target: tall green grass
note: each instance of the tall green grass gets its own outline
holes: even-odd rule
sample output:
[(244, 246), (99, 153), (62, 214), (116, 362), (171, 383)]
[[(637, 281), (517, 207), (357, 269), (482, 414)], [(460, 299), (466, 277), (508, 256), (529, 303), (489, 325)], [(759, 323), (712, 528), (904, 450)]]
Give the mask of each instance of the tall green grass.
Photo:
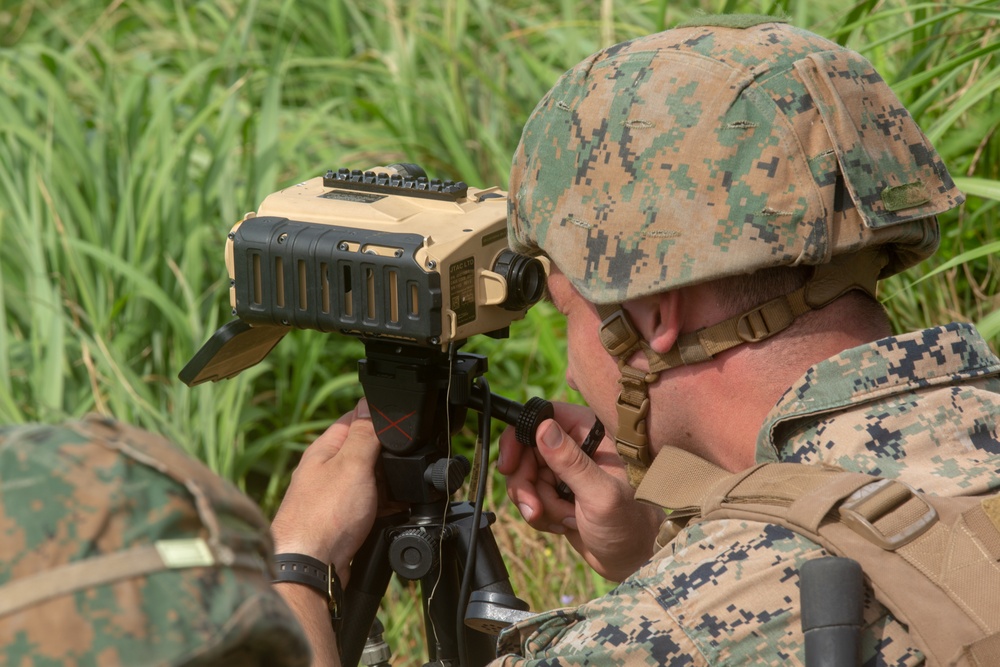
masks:
[[(897, 329), (910, 329), (953, 319), (972, 319), (995, 346), (1000, 342), (1000, 301), (997, 297), (1000, 183), (998, 2), (810, 1), (694, 0), (615, 2), (448, 0), (280, 0), (166, 1), (25, 0), (0, 7), (0, 421), (56, 420), (97, 410), (167, 435), (274, 510), (298, 454), (314, 435), (361, 396), (354, 369), (364, 350), (355, 339), (295, 331), (264, 362), (230, 381), (189, 389), (176, 380), (177, 372), (211, 333), (230, 317), (222, 247), (229, 227), (272, 191), (338, 166), (359, 168), (399, 161), (419, 162), (434, 176), (460, 178), (476, 186), (505, 185), (511, 156), (527, 114), (560, 73), (602, 46), (664, 28), (703, 10), (786, 14), (796, 23), (860, 50), (873, 61), (931, 136), (969, 200), (961, 209), (942, 218), (943, 245), (936, 259), (887, 282), (883, 292)], [(544, 304), (532, 310), (508, 341), (471, 340), (466, 349), (488, 354), (493, 391), (513, 397), (573, 398), (563, 386), (563, 324)], [(522, 526), (505, 504), (502, 483), (493, 483), (491, 498), (515, 588), (537, 608), (559, 605), (563, 596), (581, 599), (609, 587), (575, 560), (562, 541), (536, 537)], [(395, 583), (388, 631), (406, 653), (421, 642), (407, 609), (414, 604), (412, 590)]]

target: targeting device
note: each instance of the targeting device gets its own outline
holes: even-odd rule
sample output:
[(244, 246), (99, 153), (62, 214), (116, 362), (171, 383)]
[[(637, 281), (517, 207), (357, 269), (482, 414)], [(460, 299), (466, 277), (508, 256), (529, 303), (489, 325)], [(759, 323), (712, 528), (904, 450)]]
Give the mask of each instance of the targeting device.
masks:
[(439, 350), (477, 334), (505, 337), (511, 322), (522, 317), (544, 292), (546, 268), (543, 260), (514, 253), (508, 248), (506, 232), (507, 196), (499, 188), (476, 189), (460, 181), (429, 180), (421, 168), (410, 164), (396, 164), (367, 171), (338, 169), (267, 196), (256, 213), (250, 213), (230, 230), (225, 252), (234, 320), (219, 329), (179, 374), (188, 386), (231, 377), (262, 360), (291, 328), (314, 329)]
[[(367, 357), (358, 361), (358, 375), (370, 407), (373, 426), (381, 444), (380, 465), (386, 496), (410, 509), (377, 522), (352, 564), (352, 576), (344, 595), (344, 623), (339, 634), (342, 664), (358, 665), (392, 573), (421, 582), (431, 658), (442, 664), (484, 664), (495, 657), (496, 633), (529, 607), (515, 596), (490, 526), (496, 515), (482, 511), (489, 457), (490, 423), (494, 417), (513, 425), (521, 444), (533, 444), (538, 425), (555, 414), (550, 402), (535, 397), (523, 405), (492, 394), (485, 379), (486, 357), (456, 352), (464, 341), (477, 333), (505, 338), (512, 323), (543, 296), (547, 261), (513, 253), (506, 242), (507, 194), (496, 188), (477, 189), (460, 182), (430, 180), (416, 165), (401, 164), (364, 171), (338, 169), (273, 194), (230, 230), (225, 252), (233, 320), (214, 333), (179, 374), (188, 386), (231, 377), (262, 360), (291, 329), (313, 329), (361, 337)], [(480, 412), (477, 497), (475, 503), (450, 501), (470, 471), (468, 459), (450, 454), (450, 437), (463, 425), (468, 407)]]

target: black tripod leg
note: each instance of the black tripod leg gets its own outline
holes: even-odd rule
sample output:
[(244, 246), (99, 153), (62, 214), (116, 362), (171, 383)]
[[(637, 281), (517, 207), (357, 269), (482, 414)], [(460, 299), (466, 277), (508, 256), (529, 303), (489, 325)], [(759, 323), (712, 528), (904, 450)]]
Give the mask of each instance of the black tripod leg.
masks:
[(440, 545), (440, 559), (436, 567), (420, 580), (429, 656), (431, 660), (444, 664), (459, 664), (459, 637), (455, 636), (456, 618), (458, 607), (459, 576), (457, 571), (453, 540), (445, 540)]
[[(474, 569), (471, 575), (471, 592), (466, 609), (458, 611), (464, 615), (467, 641), (467, 658), (470, 667), (486, 664), (496, 657), (496, 637), (502, 629), (527, 615), (528, 604), (514, 595), (506, 567), (491, 528), (495, 515), (487, 512), (480, 515), (478, 526), (474, 526), (474, 510), (470, 503), (453, 503), (453, 521), (459, 528), (457, 550), (462, 554), (466, 554), (474, 548), (476, 553)], [(473, 530), (478, 533), (474, 547), (472, 537)]]
[(370, 630), (388, 586), (392, 572), (388, 558), (389, 530), (402, 521), (399, 516), (377, 519), (368, 537), (352, 561), (350, 581), (345, 591), (343, 617), (339, 640), (342, 665), (346, 667), (355, 667), (360, 661)]

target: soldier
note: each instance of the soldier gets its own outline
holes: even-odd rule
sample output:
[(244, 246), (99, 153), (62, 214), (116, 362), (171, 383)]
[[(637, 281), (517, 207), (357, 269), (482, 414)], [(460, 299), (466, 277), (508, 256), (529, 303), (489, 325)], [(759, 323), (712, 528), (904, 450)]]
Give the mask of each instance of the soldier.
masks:
[(34, 665), (167, 665), (179, 667), (305, 667), (310, 661), (309, 647), (293, 615), (271, 587), (273, 550), (266, 520), (250, 499), (171, 444), (146, 432), (97, 416), (60, 426), (34, 424), (0, 428), (0, 664), (11, 667)]
[[(502, 438), (500, 470), (508, 477), (508, 493), (532, 527), (564, 535), (598, 572), (622, 583), (613, 593), (578, 607), (540, 614), (508, 629), (501, 637), (502, 665), (803, 664), (797, 589), (799, 566), (826, 553), (816, 542), (776, 524), (731, 519), (681, 525), (665, 521), (656, 505), (666, 494), (662, 453), (677, 447), (734, 473), (771, 460), (816, 463), (903, 481), (935, 495), (980, 495), (999, 488), (1000, 362), (970, 325), (956, 324), (895, 336), (875, 295), (876, 281), (922, 261), (938, 247), (937, 215), (963, 202), (938, 155), (876, 71), (856, 53), (768, 16), (705, 17), (682, 27), (606, 48), (565, 74), (534, 110), (525, 127), (511, 169), (509, 231), (512, 248), (550, 258), (549, 294), (567, 320), (569, 384), (579, 390), (591, 408), (558, 405), (555, 418), (539, 426), (537, 451), (523, 450), (508, 431)], [(870, 593), (864, 600), (862, 664), (920, 665), (925, 661), (909, 631)], [(374, 509), (360, 521), (331, 524), (324, 536), (296, 537), (295, 546), (335, 562), (342, 575)], [(373, 464), (370, 422), (355, 414), (327, 449), (344, 458), (337, 474)], [(592, 461), (578, 448), (596, 415), (610, 433)], [(274, 525), (278, 539), (295, 534), (293, 504)], [(306, 495), (317, 470), (307, 464), (293, 493)], [(559, 478), (575, 492), (575, 502), (563, 501), (554, 490)]]

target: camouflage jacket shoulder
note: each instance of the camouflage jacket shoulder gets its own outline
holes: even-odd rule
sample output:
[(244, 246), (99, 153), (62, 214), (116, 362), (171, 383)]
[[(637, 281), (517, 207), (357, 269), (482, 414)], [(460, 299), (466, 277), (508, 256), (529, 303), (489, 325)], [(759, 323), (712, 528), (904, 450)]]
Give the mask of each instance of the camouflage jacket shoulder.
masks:
[(757, 462), (782, 461), (831, 464), (849, 470), (900, 479), (923, 491), (939, 495), (976, 495), (1000, 488), (1000, 439), (996, 428), (1000, 410), (1000, 361), (970, 324), (956, 323), (880, 340), (848, 350), (811, 368), (785, 393), (768, 416), (758, 436)]
[[(724, 665), (729, 664), (802, 665), (804, 658), (797, 589), (799, 565), (826, 553), (815, 543), (787, 529), (763, 523), (727, 520), (693, 524), (685, 529), (647, 564), (610, 594), (580, 607), (539, 614), (506, 631), (500, 646), (511, 653), (498, 662), (503, 665)], [(851, 470), (902, 478), (930, 492), (948, 495), (979, 494), (1000, 487), (996, 417), (1000, 412), (1000, 362), (970, 325), (951, 325), (882, 340), (846, 352), (814, 366), (780, 400), (764, 424), (758, 444), (758, 459), (832, 463)], [(923, 656), (913, 647), (906, 630), (869, 593), (864, 608), (863, 664), (923, 665)]]

